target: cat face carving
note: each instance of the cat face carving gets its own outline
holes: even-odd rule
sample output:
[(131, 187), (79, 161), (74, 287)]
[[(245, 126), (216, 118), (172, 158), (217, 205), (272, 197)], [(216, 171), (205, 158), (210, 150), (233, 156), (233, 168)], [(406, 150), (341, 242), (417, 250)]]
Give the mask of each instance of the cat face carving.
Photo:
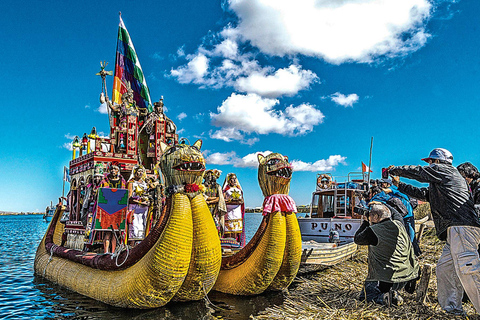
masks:
[(290, 183), (292, 175), (292, 166), (288, 161), (288, 157), (282, 155), (278, 153), (272, 153), (264, 157), (262, 154), (258, 154), (257, 158), (259, 162), (258, 171), (258, 178), (260, 187), (265, 197), (275, 194), (289, 194)]
[(163, 154), (160, 160), (160, 167), (165, 179), (166, 187), (173, 185), (195, 184), (200, 185), (202, 181), (203, 174), (205, 170), (205, 160), (200, 150), (202, 145), (202, 140), (197, 140), (193, 145), (183, 144), (178, 144), (170, 147), (166, 147), (163, 151)]

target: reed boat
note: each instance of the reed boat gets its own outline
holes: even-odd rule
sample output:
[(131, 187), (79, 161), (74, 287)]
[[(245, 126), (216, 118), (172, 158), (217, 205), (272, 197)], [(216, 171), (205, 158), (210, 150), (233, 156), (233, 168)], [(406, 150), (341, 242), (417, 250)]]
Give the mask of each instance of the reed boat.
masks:
[(62, 196), (48, 229), (37, 249), (34, 266), (35, 274), (61, 286), (116, 307), (147, 309), (160, 307), (171, 301), (188, 301), (202, 299), (212, 288), (220, 271), (221, 259), (221, 248), (214, 221), (199, 187), (205, 168), (205, 161), (200, 151), (201, 140), (191, 146), (184, 140), (179, 141), (175, 124), (163, 113), (163, 98), (152, 107), (148, 90), (129, 35), (120, 17), (112, 102), (108, 97), (105, 77), (113, 73), (105, 70), (106, 63), (101, 63), (102, 91), (100, 100), (108, 106), (110, 129), (108, 137), (99, 137), (94, 126), (89, 136), (85, 132), (81, 140), (77, 135), (72, 144), (73, 154), (64, 179), (70, 182), (70, 189), (66, 198)]
[[(309, 214), (303, 217), (299, 217), (298, 222), (300, 227), (302, 240), (302, 255), (301, 259), (302, 265), (319, 265), (330, 266), (338, 263), (354, 255), (357, 250), (357, 246), (353, 241), (355, 233), (361, 225), (361, 214), (358, 210), (359, 194), (365, 192), (368, 186), (368, 180), (364, 174), (352, 172), (345, 177), (334, 178), (330, 173), (317, 174), (315, 191), (313, 191)], [(344, 178), (340, 182), (336, 180)]]
[(301, 238), (300, 231), (296, 216), (296, 209), (294, 201), (288, 196), (292, 170), (287, 157), (277, 153), (272, 153), (265, 157), (259, 153), (258, 181), (265, 197), (263, 208), (264, 217), (254, 236), (244, 248), (232, 255), (223, 257), (219, 276), (212, 290), (237, 295), (253, 295), (260, 294), (267, 290), (284, 290), (290, 285), (297, 273), (300, 265), (301, 251)]

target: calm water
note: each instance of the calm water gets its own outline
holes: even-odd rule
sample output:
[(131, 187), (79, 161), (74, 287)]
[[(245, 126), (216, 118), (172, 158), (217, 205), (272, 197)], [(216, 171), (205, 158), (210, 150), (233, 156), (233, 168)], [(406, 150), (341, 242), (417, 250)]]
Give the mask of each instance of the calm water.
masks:
[[(36, 250), (48, 226), (40, 214), (29, 216), (0, 216), (0, 319), (51, 319), (55, 318), (70, 319), (210, 319), (214, 316), (232, 320), (248, 319), (251, 314), (255, 315), (269, 306), (281, 304), (283, 300), (283, 293), (267, 293), (251, 298), (231, 296), (215, 292), (209, 292), (208, 297), (212, 304), (208, 304), (204, 301), (169, 304), (165, 307), (146, 311), (115, 308), (65, 289), (34, 275), (33, 267)], [(252, 237), (261, 221), (262, 215), (246, 213), (247, 241)]]

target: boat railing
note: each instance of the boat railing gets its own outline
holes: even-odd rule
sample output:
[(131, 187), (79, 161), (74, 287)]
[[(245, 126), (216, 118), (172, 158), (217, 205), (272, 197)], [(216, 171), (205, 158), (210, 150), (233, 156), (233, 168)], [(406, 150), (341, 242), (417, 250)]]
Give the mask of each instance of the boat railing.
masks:
[[(324, 192), (329, 192), (333, 191), (333, 208), (334, 216), (339, 217), (347, 217), (348, 210), (350, 206), (350, 201), (354, 201), (348, 195), (356, 191), (365, 191), (368, 184), (366, 176), (363, 172), (351, 172), (344, 176), (338, 176), (334, 179), (331, 173), (317, 174), (317, 180), (316, 191), (312, 198), (312, 203), (310, 207), (310, 216), (312, 216), (314, 208), (317, 207), (314, 203), (315, 199), (315, 195)], [(338, 182), (343, 180), (343, 182)]]

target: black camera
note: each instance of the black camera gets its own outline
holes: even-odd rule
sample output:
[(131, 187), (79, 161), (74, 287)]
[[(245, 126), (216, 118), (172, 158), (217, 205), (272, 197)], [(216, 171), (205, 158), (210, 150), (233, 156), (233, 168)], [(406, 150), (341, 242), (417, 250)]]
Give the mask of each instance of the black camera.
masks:
[(382, 179), (388, 179), (389, 175), (388, 168), (382, 168)]
[(358, 214), (359, 215), (363, 215), (367, 217), (369, 216), (369, 209), (367, 208), (355, 206), (353, 209), (354, 213)]

